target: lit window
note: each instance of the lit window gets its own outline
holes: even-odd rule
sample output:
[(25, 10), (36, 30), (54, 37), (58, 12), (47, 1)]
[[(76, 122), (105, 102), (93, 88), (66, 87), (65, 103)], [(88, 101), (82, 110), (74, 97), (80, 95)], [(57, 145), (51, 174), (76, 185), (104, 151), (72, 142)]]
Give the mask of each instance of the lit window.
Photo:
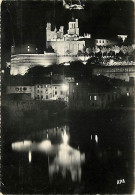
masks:
[(28, 46), (28, 50), (30, 47), (31, 46)]
[(78, 85), (78, 83), (75, 84)]
[(28, 53), (30, 50), (31, 49), (28, 49)]
[(92, 100), (92, 97), (90, 95), (90, 100)]
[(127, 93), (127, 96), (129, 96), (129, 93)]
[(47, 89), (47, 84), (46, 87)]
[(97, 100), (97, 96), (94, 96), (94, 100)]

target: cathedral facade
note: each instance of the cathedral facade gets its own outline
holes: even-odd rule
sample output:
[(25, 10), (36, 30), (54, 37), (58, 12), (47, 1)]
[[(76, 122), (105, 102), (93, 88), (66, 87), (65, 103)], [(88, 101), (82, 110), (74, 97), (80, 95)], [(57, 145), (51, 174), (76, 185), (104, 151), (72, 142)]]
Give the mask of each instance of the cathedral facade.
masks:
[(85, 45), (85, 41), (82, 39), (91, 38), (91, 35), (89, 34), (85, 34), (83, 37), (79, 35), (78, 19), (76, 19), (73, 23), (73, 21), (68, 23), (68, 27), (67, 34), (64, 34), (64, 27), (62, 26), (61, 25), (58, 31), (55, 27), (54, 31), (51, 30), (51, 23), (47, 23), (46, 30), (46, 48), (47, 48), (51, 47), (58, 56), (66, 55), (78, 55), (78, 52), (83, 52)]

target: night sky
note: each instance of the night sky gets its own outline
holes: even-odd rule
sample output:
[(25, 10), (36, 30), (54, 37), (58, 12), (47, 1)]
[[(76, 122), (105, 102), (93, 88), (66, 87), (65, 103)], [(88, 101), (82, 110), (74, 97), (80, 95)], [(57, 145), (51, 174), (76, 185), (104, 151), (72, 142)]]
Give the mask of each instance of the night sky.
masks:
[(93, 38), (116, 38), (116, 34), (127, 34), (132, 41), (133, 39), (133, 17), (134, 3), (131, 1), (119, 1), (107, 2), (99, 1), (85, 2), (84, 10), (65, 10), (62, 4), (62, 1), (40, 2), (16, 2), (11, 2), (2, 2), (2, 55), (3, 59), (8, 59), (10, 55), (10, 46), (14, 44), (18, 46), (29, 43), (35, 44), (40, 50), (45, 50), (46, 25), (47, 21), (52, 23), (52, 28), (56, 27), (59, 28), (62, 24), (64, 27), (65, 33), (67, 32), (68, 22), (72, 20), (72, 18), (78, 18), (79, 20), (80, 35), (83, 35), (83, 33), (91, 33)]

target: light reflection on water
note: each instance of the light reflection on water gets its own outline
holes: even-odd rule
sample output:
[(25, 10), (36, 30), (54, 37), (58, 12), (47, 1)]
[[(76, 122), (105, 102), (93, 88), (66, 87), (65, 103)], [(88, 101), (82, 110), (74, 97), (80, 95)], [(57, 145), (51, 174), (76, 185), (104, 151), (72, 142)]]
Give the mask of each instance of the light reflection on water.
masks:
[[(47, 130), (45, 134), (46, 139), (42, 140), (41, 142), (37, 142), (29, 140), (20, 141), (12, 143), (12, 150), (18, 152), (28, 152), (28, 160), (30, 164), (32, 161), (32, 152), (41, 152), (46, 154), (48, 159), (48, 172), (50, 181), (54, 180), (53, 179), (53, 176), (58, 173), (62, 173), (61, 174), (64, 179), (69, 171), (72, 181), (81, 181), (81, 177), (82, 173), (81, 165), (85, 162), (85, 154), (80, 152), (79, 147), (76, 149), (70, 146), (69, 143), (70, 138), (69, 134), (69, 130), (68, 126), (64, 126), (64, 127), (57, 128), (52, 130)], [(53, 141), (54, 137), (59, 140), (59, 143), (53, 145)], [(49, 160), (50, 157), (54, 157), (52, 161)]]

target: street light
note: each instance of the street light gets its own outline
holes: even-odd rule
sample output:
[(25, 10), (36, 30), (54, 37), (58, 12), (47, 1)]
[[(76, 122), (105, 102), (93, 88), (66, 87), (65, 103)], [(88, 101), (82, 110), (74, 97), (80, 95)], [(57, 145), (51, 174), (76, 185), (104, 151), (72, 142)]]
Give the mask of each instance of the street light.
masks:
[(68, 89), (68, 85), (64, 84), (62, 86), (62, 90), (66, 92)]

